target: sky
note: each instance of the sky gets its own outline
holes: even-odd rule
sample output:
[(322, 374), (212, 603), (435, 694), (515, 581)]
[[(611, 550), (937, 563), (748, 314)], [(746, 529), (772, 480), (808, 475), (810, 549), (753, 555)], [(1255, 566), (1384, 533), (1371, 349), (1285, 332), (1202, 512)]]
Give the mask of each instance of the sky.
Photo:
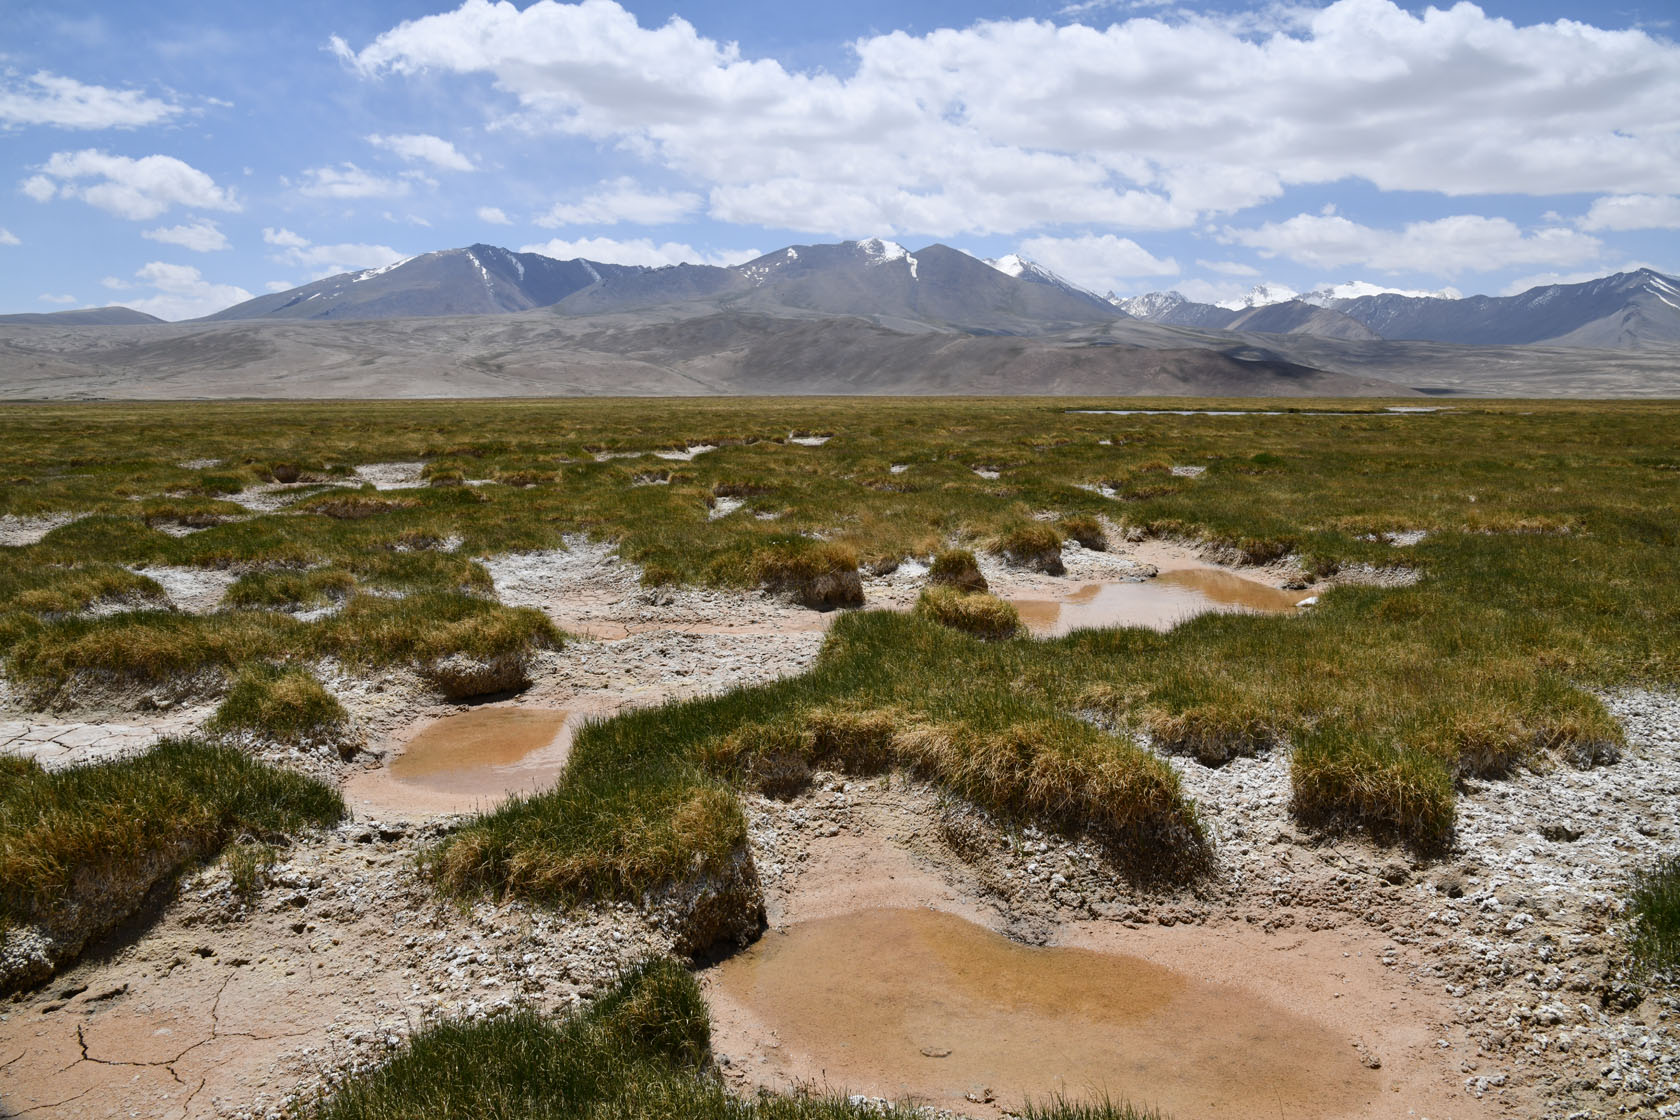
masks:
[(0, 313), (120, 304), (179, 320), (332, 274), (471, 243), (628, 264), (735, 263), (789, 245), (881, 236), (913, 248), (940, 241), (984, 258), (1018, 253), (1099, 294), (1176, 290), (1201, 301), (1234, 300), (1257, 285), (1297, 292), (1354, 281), (1400, 291), (1503, 294), (1643, 267), (1680, 274), (1680, 11), (1664, 3), (1501, 2), (1440, 8), (1385, 0), (1284, 3), (1058, 0), (735, 2), (290, 0), (286, 3), (0, 1)]

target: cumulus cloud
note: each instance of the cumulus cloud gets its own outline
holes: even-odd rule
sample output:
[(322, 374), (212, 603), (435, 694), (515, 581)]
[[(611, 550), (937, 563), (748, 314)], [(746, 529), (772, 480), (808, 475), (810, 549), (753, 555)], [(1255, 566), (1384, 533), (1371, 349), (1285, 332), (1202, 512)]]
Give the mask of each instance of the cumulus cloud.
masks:
[(21, 244), (21, 240), (8, 229), (0, 226), (0, 246), (15, 246)]
[(168, 320), (178, 320), (203, 316), (252, 298), (251, 293), (238, 286), (207, 281), (196, 267), (154, 261), (146, 264), (134, 274), (140, 285), (153, 289), (153, 295), (124, 300), (125, 306)]
[(116, 216), (133, 220), (154, 219), (176, 205), (201, 210), (236, 211), (242, 209), (231, 191), (218, 186), (209, 175), (172, 156), (158, 155), (134, 158), (112, 155), (94, 148), (79, 151), (56, 153), (20, 186), (24, 193), (40, 203), (56, 198), (77, 198)]
[(582, 258), (599, 262), (656, 267), (685, 263), (695, 263), (725, 266), (742, 263), (762, 255), (759, 249), (724, 250), (708, 253), (698, 250), (687, 244), (674, 242), (656, 243), (649, 239), (620, 240), (596, 237), (577, 240), (552, 239), (543, 243), (523, 246), (519, 251), (540, 254), (562, 260)]
[(1590, 231), (1617, 231), (1659, 229), (1680, 229), (1680, 196), (1639, 194), (1603, 197), (1595, 200), (1586, 215), (1579, 223), (1581, 228)]
[(500, 225), (509, 225), (513, 222), (500, 208), (492, 206), (481, 206), (476, 212), (478, 218), (486, 223)]
[(215, 222), (203, 218), (192, 223), (143, 231), (141, 236), (159, 242), (178, 245), (196, 252), (212, 252), (231, 248), (231, 244)]
[(1582, 264), (1600, 258), (1604, 246), (1597, 238), (1568, 228), (1552, 227), (1526, 232), (1509, 220), (1468, 214), (1411, 223), (1398, 230), (1373, 229), (1341, 216), (1301, 214), (1287, 220), (1250, 229), (1225, 228), (1220, 235), (1221, 240), (1255, 249), (1265, 257), (1282, 257), (1307, 265), (1329, 269), (1357, 266), (1393, 273), (1408, 272), (1453, 275), (1468, 272), (1490, 272), (1509, 267), (1545, 265), (1565, 266)]
[(656, 225), (680, 221), (698, 211), (704, 201), (699, 195), (688, 192), (671, 193), (645, 190), (628, 176), (599, 184), (591, 193), (575, 201), (557, 203), (534, 221), (545, 229), (573, 225), (608, 225), (622, 223)]
[(475, 167), (471, 160), (457, 150), (451, 142), (429, 134), (399, 134), (387, 135), (375, 134), (367, 137), (368, 141), (375, 146), (388, 150), (411, 162), (422, 162), (440, 170), (455, 171), (473, 171)]
[(353, 271), (384, 266), (403, 259), (407, 255), (384, 245), (357, 243), (317, 245), (305, 237), (285, 228), (264, 228), (263, 241), (278, 250), (269, 258), (276, 262), (307, 271), (311, 280)]
[(488, 76), (508, 100), (492, 124), (580, 136), (640, 153), (705, 190), (713, 218), (824, 232), (1008, 233), (1053, 226), (1184, 229), (1206, 212), (1230, 212), (1278, 196), (1287, 186), (1360, 178), (1383, 189), (1470, 193), (1668, 192), (1680, 176), (1672, 107), (1680, 101), (1680, 46), (1639, 30), (1604, 31), (1569, 21), (1522, 27), (1465, 4), (1412, 14), (1390, 0), (1338, 0), (1323, 7), (1280, 5), (1250, 14), (1129, 17), (1104, 29), (1022, 18), (918, 35), (896, 32), (859, 39), (849, 73), (799, 72), (705, 36), (680, 17), (650, 28), (612, 0), (528, 5), (467, 0), (457, 10), (401, 23), (357, 51), (338, 40), (339, 54), (366, 75), (435, 72)]
[(1180, 269), (1175, 260), (1157, 258), (1133, 241), (1110, 234), (1063, 238), (1043, 237), (1026, 240), (1020, 247), (1021, 253), (1074, 283), (1099, 291), (1112, 287), (1125, 278), (1178, 275)]
[(346, 162), (334, 167), (311, 168), (305, 171), (303, 184), (299, 187), (300, 193), (311, 197), (345, 199), (402, 197), (407, 195), (418, 177), (411, 173), (396, 178), (379, 175), (362, 169), (353, 163)]
[(37, 297), (39, 301), (51, 304), (64, 305), (74, 304), (79, 302), (75, 296), (68, 294), (54, 294), (44, 293)]
[(72, 129), (134, 128), (165, 121), (183, 112), (182, 106), (131, 90), (116, 90), (41, 71), (24, 78), (11, 74), (0, 75), (0, 125), (41, 125)]

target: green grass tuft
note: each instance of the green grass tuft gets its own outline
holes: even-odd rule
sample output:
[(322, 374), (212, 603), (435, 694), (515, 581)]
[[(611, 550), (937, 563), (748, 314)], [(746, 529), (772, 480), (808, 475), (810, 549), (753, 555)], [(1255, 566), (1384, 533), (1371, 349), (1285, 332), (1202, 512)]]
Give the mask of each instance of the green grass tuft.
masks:
[(1669, 856), (1635, 873), (1627, 902), (1633, 921), (1631, 948), (1636, 965), (1645, 973), (1672, 972), (1680, 965), (1680, 857)]
[(1366, 732), (1357, 732), (1341, 727), (1327, 727), (1302, 734), (1297, 740), (1292, 765), (1293, 811), (1306, 822), (1357, 825), (1381, 839), (1399, 839), (1425, 851), (1440, 851), (1449, 844), (1453, 827), (1454, 771), (1450, 764), (1426, 752), (1395, 747)]

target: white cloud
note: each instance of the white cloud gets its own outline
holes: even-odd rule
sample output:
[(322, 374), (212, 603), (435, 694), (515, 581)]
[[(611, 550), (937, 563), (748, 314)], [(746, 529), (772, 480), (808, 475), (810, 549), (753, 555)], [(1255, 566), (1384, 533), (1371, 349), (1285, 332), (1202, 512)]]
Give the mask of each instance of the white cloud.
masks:
[(54, 198), (78, 198), (113, 215), (133, 220), (149, 220), (177, 205), (200, 210), (237, 211), (242, 208), (231, 192), (218, 186), (209, 175), (172, 156), (154, 155), (138, 158), (111, 155), (98, 149), (56, 153), (21, 185), (24, 193), (41, 202)]
[(1301, 214), (1287, 220), (1251, 229), (1224, 229), (1220, 239), (1254, 249), (1266, 257), (1282, 257), (1307, 265), (1329, 269), (1358, 265), (1384, 272), (1453, 275), (1468, 272), (1487, 272), (1522, 265), (1577, 265), (1600, 258), (1604, 246), (1597, 238), (1566, 228), (1552, 227), (1526, 232), (1507, 219), (1465, 215), (1409, 224), (1396, 231), (1363, 226), (1344, 217)]
[(704, 201), (699, 195), (689, 192), (658, 192), (645, 190), (629, 177), (598, 184), (592, 193), (576, 201), (556, 203), (549, 211), (535, 219), (535, 224), (547, 229), (571, 225), (609, 225), (624, 222), (643, 225), (658, 225), (680, 221), (698, 211)]
[(1680, 103), (1680, 45), (1638, 30), (1606, 31), (1569, 21), (1522, 27), (1466, 4), (1412, 14), (1390, 0), (1338, 0), (1323, 7), (1279, 5), (1247, 13), (1128, 18), (1104, 29), (1029, 19), (987, 22), (920, 35), (896, 32), (859, 39), (849, 73), (799, 72), (704, 36), (680, 17), (647, 29), (614, 0), (528, 5), (468, 0), (454, 11), (403, 22), (356, 52), (340, 41), (334, 47), (364, 74), (442, 72), (488, 76), (510, 101), (491, 124), (574, 135), (641, 154), (706, 193), (713, 218), (824, 232), (1010, 233), (1056, 226), (1103, 229), (1186, 229), (1201, 212), (1229, 212), (1276, 196), (1290, 185), (1361, 178), (1383, 189), (1470, 193), (1671, 192), (1680, 175), (1673, 106)]
[(308, 271), (312, 280), (346, 272), (383, 266), (402, 259), (407, 255), (389, 247), (375, 244), (349, 243), (317, 245), (297, 233), (284, 228), (264, 228), (263, 242), (279, 249), (269, 258), (275, 262)]
[(289, 281), (279, 280), (273, 280), (264, 282), (264, 290), (270, 293), (277, 293), (289, 290), (296, 286)]
[(336, 167), (319, 167), (304, 171), (305, 182), (299, 189), (302, 194), (313, 197), (346, 199), (402, 197), (408, 195), (414, 177), (405, 175), (399, 178), (384, 177), (364, 170), (352, 163), (346, 162)]
[(1261, 275), (1260, 270), (1240, 262), (1197, 260), (1196, 264), (1200, 268), (1224, 275), (1240, 277), (1253, 277)]
[(262, 234), (264, 243), (285, 248), (307, 248), (311, 243), (308, 239), (285, 228), (275, 228), (265, 227)]
[(51, 304), (65, 305), (72, 304), (79, 302), (75, 296), (67, 294), (48, 294), (44, 293), (37, 297), (39, 301)]
[(1074, 283), (1099, 291), (1114, 287), (1122, 278), (1177, 275), (1180, 270), (1175, 260), (1157, 258), (1133, 241), (1110, 234), (1063, 238), (1042, 237), (1027, 240), (1020, 245), (1020, 252)]
[(1602, 197), (1593, 202), (1587, 214), (1579, 223), (1582, 229), (1593, 231), (1615, 231), (1661, 229), (1680, 229), (1680, 195), (1657, 195), (1643, 194)]
[(724, 266), (742, 263), (762, 255), (759, 249), (725, 250), (707, 253), (686, 244), (673, 242), (656, 243), (649, 239), (619, 240), (599, 237), (575, 240), (553, 239), (543, 243), (524, 246), (518, 251), (536, 253), (562, 260), (582, 258), (600, 262), (658, 267), (683, 263), (698, 263)]
[(134, 274), (141, 284), (154, 290), (154, 294), (142, 298), (124, 300), (125, 306), (168, 320), (178, 320), (203, 316), (252, 298), (251, 293), (238, 286), (206, 281), (196, 267), (154, 261), (146, 264)]
[(195, 252), (211, 252), (229, 249), (231, 244), (215, 222), (203, 218), (188, 224), (143, 231), (141, 236), (159, 242), (178, 245)]
[(180, 106), (133, 90), (116, 90), (39, 70), (25, 79), (10, 74), (0, 75), (0, 125), (42, 125), (73, 129), (132, 128), (164, 121), (184, 111)]
[(497, 207), (491, 206), (481, 206), (476, 212), (478, 218), (482, 221), (490, 224), (503, 225), (509, 225), (513, 223), (504, 211)]
[(8, 229), (0, 226), (0, 245), (9, 246), (15, 246), (21, 244), (21, 240)]
[(386, 149), (411, 162), (423, 162), (441, 170), (456, 171), (473, 171), (475, 167), (471, 160), (457, 150), (451, 142), (429, 134), (396, 134), (388, 135), (374, 134), (367, 137), (368, 142), (377, 147)]

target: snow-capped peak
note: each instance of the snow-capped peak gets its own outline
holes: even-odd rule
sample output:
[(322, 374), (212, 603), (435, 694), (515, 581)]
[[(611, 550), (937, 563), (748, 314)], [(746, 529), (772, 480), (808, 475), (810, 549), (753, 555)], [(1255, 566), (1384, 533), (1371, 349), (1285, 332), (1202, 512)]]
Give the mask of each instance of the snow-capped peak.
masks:
[(1217, 306), (1229, 310), (1242, 310), (1286, 302), (1298, 298), (1298, 292), (1284, 285), (1278, 284), (1259, 283), (1242, 296), (1232, 299), (1219, 302)]
[(1014, 278), (1019, 278), (1024, 274), (1031, 272), (1037, 273), (1042, 271), (1034, 262), (1015, 254), (1010, 254), (1000, 258), (985, 260), (985, 263), (996, 270)]
[(983, 263), (1012, 278), (1034, 280), (1084, 294), (1099, 300), (1104, 298), (1089, 290), (1067, 280), (1029, 258), (1016, 254), (1009, 254), (996, 259), (986, 259)]
[(911, 257), (909, 252), (899, 244), (878, 238), (869, 238), (856, 243), (859, 250), (871, 258), (871, 263), (882, 264)]
[(857, 247), (869, 258), (868, 264), (881, 265), (900, 260), (906, 260), (912, 280), (917, 279), (918, 260), (902, 246), (894, 242), (878, 238), (870, 238), (856, 242)]
[(1352, 280), (1325, 286), (1297, 296), (1300, 301), (1323, 307), (1330, 307), (1337, 301), (1389, 294), (1415, 298), (1454, 299), (1463, 298), (1458, 290), (1450, 287), (1432, 291), (1404, 289), (1374, 284), (1360, 280)]
[(1123, 299), (1112, 296), (1108, 301), (1135, 318), (1150, 320), (1188, 301), (1182, 294), (1176, 291), (1152, 292), (1137, 296)]

